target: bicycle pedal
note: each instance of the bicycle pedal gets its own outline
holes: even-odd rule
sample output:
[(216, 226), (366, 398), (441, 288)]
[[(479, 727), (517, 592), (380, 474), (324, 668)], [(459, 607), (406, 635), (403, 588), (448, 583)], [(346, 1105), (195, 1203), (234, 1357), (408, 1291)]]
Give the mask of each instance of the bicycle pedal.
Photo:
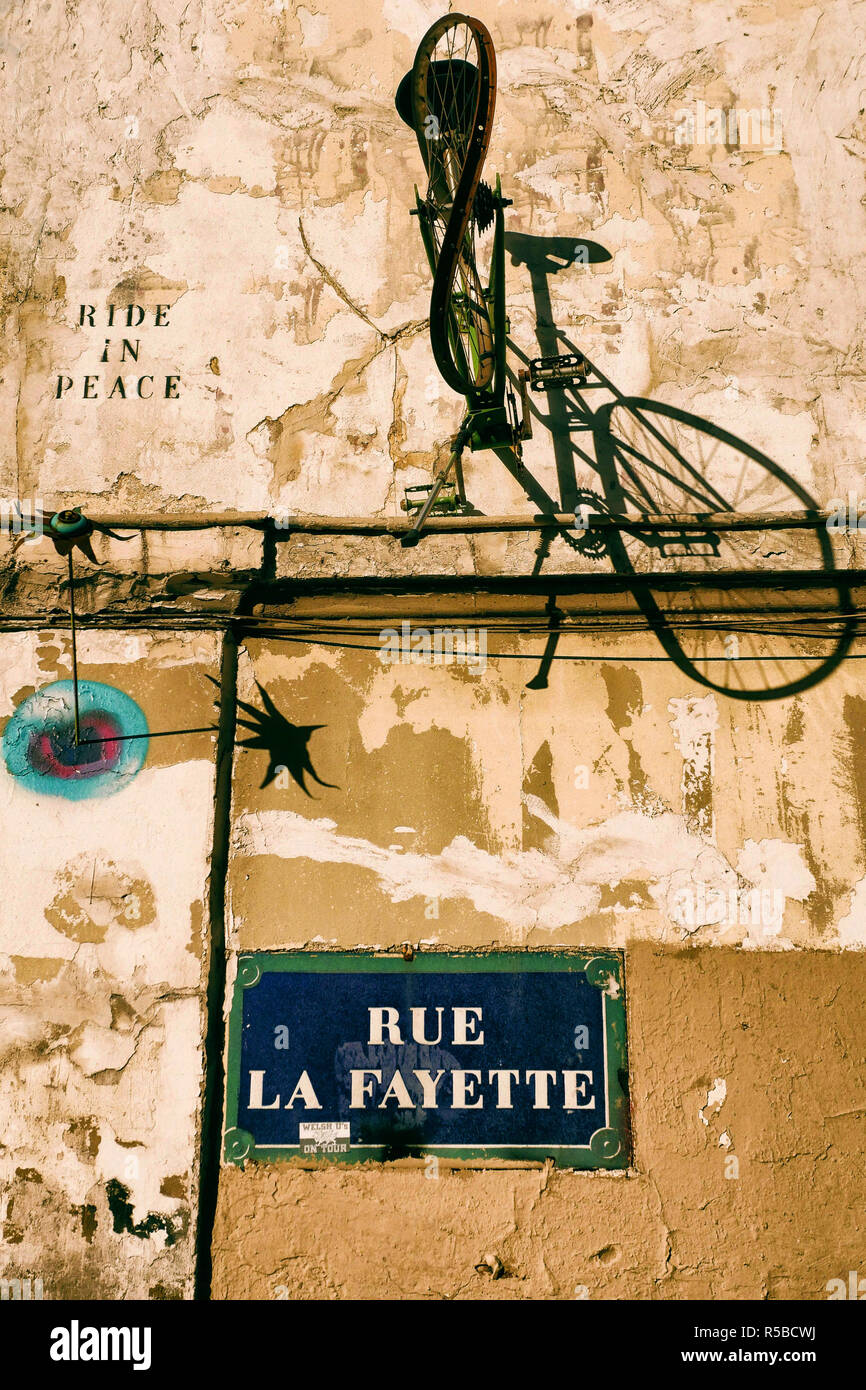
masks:
[[(404, 499), (400, 504), (401, 509), (411, 516), (421, 511), (435, 484), (409, 485), (404, 490)], [(458, 510), (461, 504), (454, 482), (446, 481), (440, 485), (439, 495), (431, 510), (431, 515), (447, 514)]]
[(563, 354), (565, 355), (543, 357), (529, 362), (529, 378), (532, 389), (538, 391), (545, 391), (576, 384), (584, 385), (592, 368), (585, 358), (578, 354)]

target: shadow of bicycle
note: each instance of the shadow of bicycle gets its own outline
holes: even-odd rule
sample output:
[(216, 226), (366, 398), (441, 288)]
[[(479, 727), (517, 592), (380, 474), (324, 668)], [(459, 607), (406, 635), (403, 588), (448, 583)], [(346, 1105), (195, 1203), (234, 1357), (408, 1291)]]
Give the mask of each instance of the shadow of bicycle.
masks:
[[(592, 362), (590, 378), (528, 400), (534, 423), (552, 436), (560, 498), (558, 504), (526, 469), (500, 450), (499, 456), (542, 512), (611, 513), (622, 523), (588, 530), (583, 538), (554, 527), (543, 532), (533, 573), (539, 574), (555, 533), (624, 577), (643, 617), (672, 661), (698, 683), (735, 699), (764, 700), (789, 697), (823, 680), (845, 658), (855, 634), (852, 600), (845, 573), (836, 567), (830, 534), (820, 518), (818, 504), (798, 480), (760, 450), (704, 418), (652, 399), (625, 395)], [(542, 355), (584, 354), (554, 322), (549, 280), (574, 266), (603, 264), (611, 256), (595, 242), (507, 233), (505, 241), (513, 264), (528, 268), (536, 318), (536, 335)], [(541, 667), (527, 688), (545, 688), (561, 620), (553, 597), (548, 607), (550, 632)], [(601, 491), (579, 482), (592, 469)], [(750, 513), (762, 515), (761, 527), (738, 521)], [(528, 358), (511, 342), (512, 351), (526, 363)], [(687, 557), (688, 565), (675, 564), (674, 557)], [(780, 572), (779, 555), (788, 561)], [(776, 582), (766, 583), (771, 568)]]

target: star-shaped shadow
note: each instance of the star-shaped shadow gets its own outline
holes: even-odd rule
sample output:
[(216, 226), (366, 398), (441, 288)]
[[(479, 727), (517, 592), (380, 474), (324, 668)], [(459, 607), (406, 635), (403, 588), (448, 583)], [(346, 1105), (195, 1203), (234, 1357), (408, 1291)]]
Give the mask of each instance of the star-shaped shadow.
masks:
[(312, 796), (304, 781), (306, 774), (323, 787), (337, 789), (337, 784), (330, 784), (319, 777), (312, 764), (308, 747), (312, 733), (326, 725), (295, 725), (281, 714), (266, 691), (256, 683), (265, 710), (261, 711), (254, 706), (238, 698), (238, 708), (249, 716), (245, 719), (238, 717), (237, 724), (251, 731), (250, 736), (237, 740), (238, 746), (255, 750), (263, 750), (268, 753), (269, 763), (260, 790), (274, 782), (282, 770), (287, 771), (294, 781), (307, 796)]

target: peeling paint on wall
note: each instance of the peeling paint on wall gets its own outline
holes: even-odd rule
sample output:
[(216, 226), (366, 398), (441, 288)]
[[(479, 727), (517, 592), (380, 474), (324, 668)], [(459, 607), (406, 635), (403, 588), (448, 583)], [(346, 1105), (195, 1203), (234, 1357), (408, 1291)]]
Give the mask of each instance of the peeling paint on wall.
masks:
[[(265, 626), (261, 587), (276, 579), (289, 628), (301, 581), (396, 579), (610, 574), (610, 557), (535, 534), (432, 536), (410, 554), (386, 536), (300, 534), (289, 523), (300, 515), (399, 517), (403, 491), (441, 467), (462, 406), (434, 371), (427, 331), (430, 278), (409, 214), (418, 155), (393, 109), (394, 84), (441, 4), (388, 0), (353, 14), (341, 0), (229, 0), (131, 9), (122, 27), (97, 0), (9, 12), (0, 57), (8, 84), (2, 189), (8, 224), (0, 398), (12, 426), (0, 438), (0, 499), (38, 497), (121, 515), (246, 510), (279, 518), (280, 530), (141, 531), (127, 544), (101, 534), (75, 588), (85, 616), (78, 654), (89, 689), (126, 691), (145, 721), (120, 795), (69, 802), (18, 764), (0, 767), (0, 1065), (0, 1218), (10, 1277), (38, 1275), (47, 1296), (179, 1298), (190, 1294), (214, 788), (213, 689), (221, 625), (236, 611)], [(827, 1276), (856, 1262), (862, 1192), (862, 1010), (866, 909), (864, 698), (858, 661), (788, 701), (732, 704), (665, 660), (653, 633), (575, 628), (562, 636), (546, 688), (529, 689), (543, 642), (523, 635), (492, 623), (484, 674), (379, 663), (375, 653), (250, 636), (240, 654), (239, 697), (313, 735), (305, 750), (319, 779), (296, 777), (259, 742), (236, 748), (232, 786), (229, 980), (238, 950), (319, 944), (624, 945), (632, 991), (636, 1171), (613, 1183), (532, 1172), (227, 1172), (220, 1195), (216, 1290), (225, 1297), (823, 1297)], [(584, 350), (620, 389), (696, 418), (684, 433), (701, 488), (738, 489), (744, 456), (710, 432), (727, 429), (779, 464), (800, 493), (764, 466), (748, 476), (742, 508), (822, 506), (861, 489), (866, 410), (861, 367), (866, 277), (863, 100), (855, 55), (866, 47), (866, 20), (856, 6), (591, 5), (476, 0), (498, 50), (499, 96), (489, 167), (501, 170), (511, 232), (603, 246), (608, 261), (577, 259), (543, 276), (550, 305), (540, 308), (538, 268), (508, 257), (510, 335), (529, 358), (555, 330)], [(21, 546), (0, 535), (3, 611), (43, 630), (0, 633), (0, 715), (13, 750), (28, 713), (71, 679), (65, 565), (45, 536)], [(466, 455), (467, 492), (479, 513), (515, 516), (561, 503), (564, 479), (542, 419), (523, 451), (534, 494), (489, 451)], [(826, 569), (814, 532), (720, 535), (690, 568)], [(178, 378), (180, 394), (105, 399), (124, 341), (103, 323), (110, 302), (146, 310), (132, 380)], [(815, 643), (754, 634), (748, 654), (765, 678), (822, 664)], [(637, 534), (622, 541), (625, 568), (671, 575), (685, 560)], [(656, 500), (696, 502), (653, 454), (630, 480)], [(590, 429), (570, 454), (577, 488), (609, 495)], [(693, 643), (718, 639), (693, 592), (681, 601)], [(731, 113), (769, 111), (773, 138), (748, 141)], [(635, 414), (617, 405), (608, 432), (627, 445)], [(831, 538), (840, 563), (859, 564), (858, 536)], [(103, 767), (70, 787), (115, 788), (119, 775)], [(486, 622), (480, 587), (462, 620)], [(744, 1179), (725, 1178), (734, 1136)], [(709, 135), (702, 115), (715, 108), (729, 118)]]
[(716, 697), (710, 695), (703, 697), (672, 700), (669, 705), (673, 718), (671, 722), (677, 746), (683, 757), (682, 790), (682, 803), (683, 815), (692, 830), (710, 840), (714, 840), (714, 824), (712, 798), (713, 776), (713, 738), (718, 722), (718, 709)]
[[(202, 1019), (200, 957), (190, 951), (190, 906), (205, 895), (213, 792), (212, 742), (205, 736), (205, 750), (182, 737), (161, 741), (159, 760), (123, 786), (122, 796), (93, 797), (70, 808), (68, 801), (0, 770), (0, 868), (5, 886), (0, 932), (0, 1208), (8, 1214), (4, 1274), (39, 1270), (47, 1297), (149, 1297), (154, 1287), (189, 1295), (192, 1271), (190, 1216), (196, 1201), (196, 1149)], [(116, 685), (134, 693), (113, 704), (131, 730), (128, 709), (156, 711), (159, 727), (203, 724), (212, 696), (202, 673), (213, 666), (217, 641), (196, 637), (189, 643), (199, 662), (199, 707), (178, 708), (175, 697), (188, 670), (177, 637), (167, 647), (158, 635), (115, 639), (100, 633), (97, 642), (83, 641), (83, 689), (117, 696)], [(0, 640), (5, 690), (27, 683), (44, 688), (39, 663), (48, 639), (22, 634)], [(91, 671), (108, 676), (110, 683), (90, 679)]]

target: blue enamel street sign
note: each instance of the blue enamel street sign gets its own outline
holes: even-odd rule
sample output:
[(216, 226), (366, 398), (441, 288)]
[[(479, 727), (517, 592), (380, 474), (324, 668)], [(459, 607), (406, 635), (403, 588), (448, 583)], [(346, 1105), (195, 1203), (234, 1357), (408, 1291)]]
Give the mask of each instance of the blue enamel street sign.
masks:
[(355, 1162), (432, 1155), (456, 1159), (551, 1159), (561, 1167), (622, 1168), (629, 1162), (626, 1043), (622, 959), (617, 953), (534, 952), (417, 954), (410, 962), (394, 955), (326, 952), (257, 953), (240, 957), (230, 1022), (225, 1156), (228, 1161), (289, 1158)]

